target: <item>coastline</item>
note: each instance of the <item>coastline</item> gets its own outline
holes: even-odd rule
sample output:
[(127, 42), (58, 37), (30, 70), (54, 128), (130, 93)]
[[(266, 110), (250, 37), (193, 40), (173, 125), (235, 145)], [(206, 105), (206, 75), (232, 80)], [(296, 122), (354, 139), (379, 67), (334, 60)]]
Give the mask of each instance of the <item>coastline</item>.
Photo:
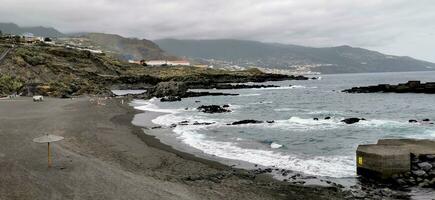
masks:
[[(119, 99), (109, 99), (104, 101), (104, 105), (99, 105), (89, 97), (74, 99), (58, 99), (48, 98), (42, 103), (33, 103), (30, 98), (21, 98), (14, 100), (0, 102), (0, 110), (9, 115), (0, 117), (0, 164), (0, 199), (196, 199), (343, 199), (350, 194), (335, 187), (302, 186), (274, 180), (268, 175), (256, 175), (246, 170), (235, 169), (216, 162), (196, 157), (190, 154), (178, 151), (162, 143), (153, 136), (146, 135), (141, 128), (130, 123), (138, 111), (126, 104), (121, 104)], [(31, 139), (39, 136), (45, 132), (62, 136), (66, 139), (53, 145), (53, 168), (48, 169), (46, 163), (46, 146), (32, 143)]]

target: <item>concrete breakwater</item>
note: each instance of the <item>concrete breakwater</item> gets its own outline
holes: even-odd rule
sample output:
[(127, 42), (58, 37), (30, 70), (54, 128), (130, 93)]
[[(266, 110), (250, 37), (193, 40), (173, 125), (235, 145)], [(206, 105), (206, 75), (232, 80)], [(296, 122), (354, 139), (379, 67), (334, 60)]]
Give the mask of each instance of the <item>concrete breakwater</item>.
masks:
[(402, 83), (397, 85), (383, 84), (376, 85), (372, 86), (360, 87), (354, 87), (350, 89), (344, 90), (341, 92), (352, 93), (376, 93), (380, 92), (389, 93), (418, 93), (435, 94), (435, 82), (432, 82), (422, 83), (419, 81), (409, 81), (406, 83)]
[(382, 139), (384, 140), (379, 140), (377, 144), (359, 145), (356, 153), (357, 159), (357, 174), (364, 177), (369, 178), (392, 182), (393, 183), (404, 187), (415, 186), (435, 188), (435, 141), (431, 140), (396, 139)]

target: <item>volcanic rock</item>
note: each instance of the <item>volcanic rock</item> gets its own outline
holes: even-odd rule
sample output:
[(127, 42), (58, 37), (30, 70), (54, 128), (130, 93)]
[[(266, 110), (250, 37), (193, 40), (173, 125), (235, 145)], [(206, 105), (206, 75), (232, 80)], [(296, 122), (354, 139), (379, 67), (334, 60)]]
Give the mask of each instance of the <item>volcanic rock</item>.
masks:
[(232, 123), (231, 125), (235, 125), (246, 124), (256, 124), (263, 123), (263, 121), (255, 120), (240, 120), (242, 121), (237, 121)]
[(231, 112), (231, 111), (225, 108), (218, 105), (203, 105), (197, 108), (197, 109), (202, 112), (207, 113), (220, 113)]
[(366, 120), (365, 119), (355, 118), (348, 118), (341, 121), (342, 122), (343, 122), (347, 124), (353, 124), (357, 123), (362, 120)]

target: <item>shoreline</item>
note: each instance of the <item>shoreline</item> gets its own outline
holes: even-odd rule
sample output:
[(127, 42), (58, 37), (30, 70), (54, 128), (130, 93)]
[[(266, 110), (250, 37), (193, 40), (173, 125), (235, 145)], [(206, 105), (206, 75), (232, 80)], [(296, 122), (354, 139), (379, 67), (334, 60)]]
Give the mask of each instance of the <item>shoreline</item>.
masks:
[[(272, 173), (265, 171), (261, 174), (263, 179), (269, 182), (277, 182), (286, 184), (291, 180), (285, 179), (293, 175), (302, 175), (297, 179), (292, 181), (298, 183), (302, 187), (335, 188), (339, 188), (354, 194), (360, 195), (360, 191), (368, 190), (365, 192), (371, 193), (372, 197), (382, 196), (383, 189), (384, 190), (390, 193), (394, 198), (403, 199), (403, 198), (407, 199), (409, 194), (415, 197), (425, 197), (425, 192), (417, 188), (413, 188), (412, 191), (404, 192), (399, 190), (393, 191), (381, 183), (379, 184), (365, 180), (360, 179), (356, 176), (351, 178), (342, 178), (324, 177), (316, 175), (311, 175), (296, 171), (291, 171), (287, 177), (281, 176), (280, 178), (279, 168), (272, 167)], [(159, 126), (159, 124), (154, 124), (152, 120), (167, 113), (151, 111), (146, 111), (135, 109), (133, 105), (130, 105), (130, 108), (136, 111), (138, 115), (147, 116), (144, 118), (136, 119), (132, 120), (132, 124), (137, 119), (141, 123), (135, 122), (135, 126), (144, 127), (143, 133), (151, 137), (159, 143), (170, 148), (173, 151), (180, 153), (190, 155), (186, 158), (198, 158), (206, 163), (210, 162), (222, 166), (226, 169), (231, 169), (246, 172), (251, 172), (261, 168), (265, 169), (271, 168), (243, 161), (235, 160), (209, 155), (182, 142), (173, 137), (176, 136), (173, 130), (175, 128), (163, 128), (151, 129), (151, 127)], [(158, 134), (162, 132), (171, 132), (170, 139), (160, 137)], [(238, 161), (239, 165), (233, 165), (233, 163), (237, 163)], [(247, 163), (244, 165), (240, 165), (240, 163)], [(179, 144), (183, 144), (181, 148)], [(302, 185), (299, 181), (303, 181)], [(365, 197), (370, 198), (370, 195)], [(171, 142), (167, 142), (168, 139)], [(361, 188), (369, 187), (365, 189)]]
[[(152, 119), (148, 121), (148, 126), (144, 126), (138, 125), (133, 123), (135, 116), (138, 114), (153, 115), (151, 116), (156, 117), (166, 114), (164, 113), (155, 112), (147, 111), (141, 111), (136, 109), (132, 106), (125, 103), (125, 108), (128, 112), (131, 118), (130, 122), (132, 126), (133, 132), (138, 137), (145, 143), (149, 146), (165, 151), (176, 154), (176, 155), (181, 157), (181, 158), (197, 162), (202, 162), (200, 163), (206, 164), (219, 169), (231, 169), (231, 167), (222, 163), (208, 159), (202, 158), (190, 153), (179, 150), (170, 145), (163, 142), (155, 135), (147, 132), (154, 131), (150, 129), (153, 126), (159, 126), (151, 122)], [(161, 129), (160, 130), (172, 132), (172, 129), (165, 130)]]
[[(248, 199), (253, 200), (270, 199), (344, 199), (351, 194), (335, 187), (302, 186), (273, 180), (270, 176), (232, 168), (216, 162), (196, 157), (190, 154), (178, 151), (167, 145), (162, 144), (157, 138), (145, 134), (141, 128), (131, 123), (133, 118), (138, 112), (127, 104), (121, 104), (121, 99), (114, 98), (103, 100), (103, 104), (98, 104), (93, 97), (84, 97), (72, 99), (45, 98), (43, 102), (34, 103), (31, 98), (20, 97), (14, 100), (0, 101), (0, 110), (8, 115), (0, 116), (0, 185), (0, 199), (115, 199), (227, 199)], [(39, 137), (43, 132), (62, 136), (66, 139), (53, 144), (53, 168), (47, 168), (47, 146), (31, 142), (33, 138)]]
[[(294, 175), (298, 177), (294, 182), (304, 181), (305, 182), (304, 186), (313, 186), (326, 187), (332, 185), (326, 184), (326, 181), (330, 181), (336, 183), (344, 183), (345, 187), (349, 188), (350, 184), (347, 183), (349, 178), (341, 178), (325, 177), (314, 175), (310, 175), (303, 172), (287, 170), (287, 176), (282, 176), (280, 172), (281, 168), (270, 167), (262, 165), (239, 160), (235, 160), (211, 155), (205, 153), (195, 148), (183, 143), (175, 138), (174, 128), (166, 127), (151, 129), (160, 125), (154, 124), (152, 120), (167, 113), (151, 111), (144, 111), (136, 109), (130, 105), (128, 106), (137, 112), (133, 117), (131, 123), (142, 131), (142, 135), (138, 130), (136, 134), (146, 143), (151, 146), (180, 155), (183, 158), (201, 162), (222, 169), (229, 169), (253, 171), (257, 170), (258, 174), (261, 170), (273, 169), (272, 173), (260, 173), (266, 176), (269, 176), (270, 180), (281, 182)], [(351, 181), (357, 179), (354, 176)], [(169, 137), (165, 136), (169, 133)], [(165, 135), (160, 137), (157, 135)]]

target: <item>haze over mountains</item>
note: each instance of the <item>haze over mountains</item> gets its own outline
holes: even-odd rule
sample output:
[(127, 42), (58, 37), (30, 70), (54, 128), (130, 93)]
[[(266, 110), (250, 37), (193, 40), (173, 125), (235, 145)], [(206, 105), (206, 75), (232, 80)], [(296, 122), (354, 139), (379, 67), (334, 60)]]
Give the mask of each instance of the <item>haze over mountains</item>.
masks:
[(20, 35), (26, 33), (32, 33), (35, 35), (49, 37), (61, 37), (65, 36), (64, 34), (53, 28), (45, 27), (41, 26), (29, 27), (21, 27), (13, 23), (0, 23), (0, 29), (3, 33)]
[(173, 56), (169, 55), (162, 50), (161, 50), (159, 46), (150, 40), (133, 38), (128, 38), (122, 37), (118, 35), (113, 34), (95, 33), (86, 33), (73, 37), (78, 37), (83, 39), (83, 41), (87, 41), (89, 45), (93, 46), (111, 54), (120, 59), (125, 61), (132, 60), (139, 60), (146, 59), (144, 60), (163, 59), (178, 59)]
[(32, 33), (37, 36), (64, 38), (68, 42), (75, 42), (74, 39), (79, 39), (81, 45), (91, 46), (102, 50), (124, 61), (130, 60), (176, 59), (183, 57), (195, 62), (212, 65), (218, 67), (238, 66), (243, 67), (256, 67), (288, 70), (293, 71), (329, 73), (354, 73), (377, 72), (422, 71), (435, 70), (435, 64), (407, 57), (394, 56), (364, 49), (345, 46), (319, 48), (272, 43), (228, 39), (214, 40), (187, 40), (165, 39), (153, 41), (144, 39), (126, 38), (118, 35), (98, 33), (64, 34), (55, 29), (40, 26), (34, 27), (21, 27), (11, 23), (0, 23), (0, 30), (4, 33), (17, 34)]
[(186, 40), (164, 39), (155, 41), (163, 50), (171, 54), (195, 59), (213, 64), (236, 65), (244, 67), (255, 66), (268, 68), (291, 69), (298, 69), (324, 73), (348, 73), (381, 72), (420, 71), (435, 70), (435, 64), (429, 62), (418, 60), (408, 57), (403, 57), (388, 55), (360, 48), (356, 48), (348, 46), (344, 46), (321, 48), (306, 47), (302, 46), (271, 43), (263, 43), (254, 41), (232, 40), (225, 39), (221, 40)]

